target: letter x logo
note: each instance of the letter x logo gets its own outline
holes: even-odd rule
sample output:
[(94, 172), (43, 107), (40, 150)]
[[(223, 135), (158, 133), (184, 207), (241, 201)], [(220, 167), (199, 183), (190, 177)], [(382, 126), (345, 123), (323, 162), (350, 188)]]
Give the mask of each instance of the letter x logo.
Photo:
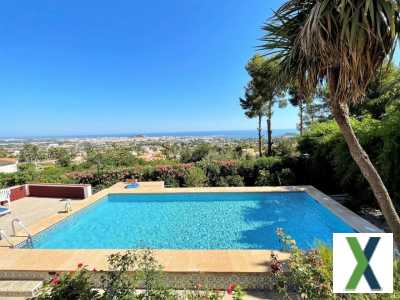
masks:
[(346, 237), (348, 243), (350, 247), (357, 262), (357, 265), (352, 274), (346, 286), (346, 290), (355, 290), (363, 275), (372, 290), (382, 290), (369, 263), (378, 244), (381, 237), (370, 237), (368, 241), (364, 250), (362, 250), (360, 245), (356, 237)]

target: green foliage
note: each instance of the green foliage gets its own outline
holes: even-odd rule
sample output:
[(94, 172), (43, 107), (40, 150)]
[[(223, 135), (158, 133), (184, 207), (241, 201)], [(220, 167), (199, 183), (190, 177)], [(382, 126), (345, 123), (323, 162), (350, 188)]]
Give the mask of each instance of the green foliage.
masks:
[(29, 183), (64, 183), (64, 184), (76, 182), (66, 174), (70, 169), (56, 166), (52, 166), (44, 167), (41, 171), (34, 165), (29, 163), (19, 164), (18, 168), (19, 168), (18, 172), (9, 174), (0, 174), (0, 187), (7, 187)]
[(268, 186), (273, 185), (273, 184), (275, 181), (273, 176), (270, 171), (271, 170), (259, 170), (255, 184), (257, 186)]
[[(151, 250), (145, 250), (141, 251), (128, 251), (124, 253), (119, 253), (113, 254), (108, 257), (108, 262), (110, 266), (110, 270), (101, 276), (101, 286), (104, 291), (101, 300), (125, 299), (152, 299), (156, 300), (169, 299), (176, 299), (171, 291), (165, 288), (163, 273), (162, 268), (157, 262), (152, 254)], [(140, 291), (136, 289), (138, 286), (142, 287)]]
[(188, 163), (201, 161), (203, 159), (208, 155), (211, 150), (211, 146), (209, 144), (203, 143), (199, 145), (198, 145), (191, 151), (187, 149), (182, 155), (181, 160), (184, 163)]
[(244, 181), (242, 176), (238, 175), (233, 175), (231, 176), (227, 176), (226, 179), (228, 186), (237, 187), (244, 186)]
[(274, 140), (273, 148), (273, 152), (275, 156), (282, 157), (286, 157), (294, 155), (296, 152), (297, 144), (297, 140), (296, 138), (292, 138), (282, 137), (283, 138), (278, 138)]
[(321, 2), (316, 0), (307, 1), (287, 0), (279, 8), (275, 10), (273, 16), (268, 20), (263, 28), (265, 32), (262, 48), (280, 58), (280, 79), (285, 82), (299, 82), (301, 90), (306, 94), (313, 94), (317, 86), (327, 80), (336, 96), (331, 98), (331, 103), (357, 103), (363, 98), (369, 82), (375, 77), (387, 57), (391, 57), (395, 49), (399, 31), (397, 20), (399, 10), (397, 2), (384, 0), (368, 1), (334, 0)]
[(276, 174), (279, 185), (286, 185), (284, 186), (291, 185), (295, 185), (296, 183), (296, 177), (293, 171), (289, 168), (282, 168), (279, 173), (278, 171)]
[(194, 150), (191, 156), (191, 161), (187, 161), (190, 162), (196, 162), (201, 160), (205, 158), (209, 153), (211, 149), (210, 145), (205, 143), (197, 146)]
[(207, 182), (207, 178), (204, 172), (201, 168), (197, 167), (193, 167), (186, 170), (184, 178), (184, 185), (188, 187), (202, 187)]
[(361, 104), (351, 106), (350, 112), (353, 116), (358, 117), (364, 115), (370, 115), (376, 119), (381, 119), (385, 116), (387, 108), (400, 100), (400, 69), (396, 66), (392, 64), (387, 64), (382, 66), (376, 77), (369, 83), (365, 98)]
[(128, 251), (124, 253), (117, 253), (110, 255), (107, 259), (109, 266), (109, 273), (101, 277), (101, 286), (104, 291), (104, 299), (122, 299), (136, 292), (135, 281), (136, 283), (137, 279), (135, 274), (129, 274), (129, 271), (133, 269), (136, 266), (138, 258), (137, 253), (132, 251)]
[(98, 172), (100, 172), (107, 169), (133, 166), (137, 162), (136, 158), (132, 155), (132, 149), (128, 147), (117, 145), (119, 144), (113, 144), (112, 147), (104, 150), (98, 150), (90, 147), (87, 151), (87, 158), (86, 163), (88, 167), (95, 166)]
[[(250, 118), (258, 117), (259, 123), (258, 123), (260, 155), (262, 157), (261, 148), (261, 128), (262, 116), (266, 117), (269, 125), (267, 129), (269, 133), (273, 111), (275, 104), (279, 104), (280, 107), (285, 107), (287, 104), (286, 100), (283, 96), (285, 87), (277, 79), (279, 71), (279, 66), (276, 58), (273, 57), (267, 58), (259, 54), (255, 54), (249, 61), (246, 66), (246, 70), (251, 78), (245, 89), (245, 94), (244, 98), (240, 98), (240, 105), (245, 111), (245, 115)], [(268, 147), (267, 154), (272, 155), (271, 151), (272, 139), (270, 134), (267, 135), (268, 143)]]
[(184, 163), (198, 163), (202, 161), (218, 161), (232, 159), (240, 159), (242, 155), (242, 147), (240, 146), (227, 145), (221, 146), (213, 144), (207, 143), (202, 143), (197, 145), (193, 148), (191, 147), (187, 147), (182, 150), (180, 161)]
[(270, 267), (272, 275), (268, 277), (268, 282), (271, 288), (275, 290), (285, 299), (309, 299), (332, 300), (338, 299), (349, 300), (366, 300), (370, 299), (383, 300), (392, 300), (399, 299), (400, 293), (400, 260), (394, 259), (394, 294), (334, 294), (332, 290), (332, 250), (321, 243), (315, 250), (305, 251), (300, 249), (296, 246), (296, 242), (289, 236), (284, 233), (282, 229), (278, 229), (277, 234), (282, 244), (284, 250), (289, 251), (290, 256), (287, 261), (280, 261), (277, 256), (273, 253), (271, 255)]
[[(302, 170), (298, 171), (308, 177), (307, 184), (311, 184), (324, 191), (333, 193), (346, 191), (356, 200), (351, 204), (356, 208), (361, 204), (361, 199), (363, 204), (374, 203), (374, 198), (369, 186), (349, 153), (347, 146), (335, 122), (329, 121), (312, 124), (299, 140), (298, 148), (303, 157), (307, 154)], [(381, 120), (373, 119), (367, 115), (360, 120), (352, 119), (352, 125), (361, 144), (380, 173), (395, 203), (399, 206), (400, 194), (400, 172), (397, 167), (400, 162), (400, 111), (393, 109)]]
[(202, 168), (203, 169), (208, 181), (207, 184), (209, 186), (217, 186), (220, 179), (220, 168), (219, 164), (214, 161), (205, 160), (198, 163), (198, 166)]
[(62, 183), (64, 184), (73, 183), (73, 180), (66, 175), (66, 169), (55, 166), (49, 166), (38, 172), (36, 174), (31, 182), (44, 183)]
[(9, 155), (8, 151), (4, 150), (6, 149), (0, 148), (0, 158), (4, 158), (9, 157)]
[(330, 252), (326, 247), (321, 246), (317, 249), (309, 251), (304, 251), (298, 248), (295, 241), (289, 236), (284, 233), (282, 229), (278, 229), (277, 234), (285, 249), (290, 250), (290, 256), (284, 266), (273, 252), (271, 255), (271, 266), (272, 276), (268, 279), (270, 280), (271, 288), (275, 289), (287, 299), (291, 299), (289, 292), (291, 289), (296, 294), (300, 295), (301, 299), (335, 299), (332, 289), (331, 255), (326, 255)]
[(62, 167), (67, 167), (71, 164), (72, 160), (72, 153), (68, 150), (64, 148), (60, 147), (51, 147), (48, 151), (48, 155), (50, 159), (55, 159), (57, 164), (58, 165)]
[[(201, 300), (205, 299), (212, 300), (222, 300), (226, 292), (221, 291), (204, 288), (202, 284), (196, 284), (194, 288), (180, 293), (165, 287), (166, 285), (165, 277), (162, 268), (156, 260), (151, 250), (145, 250), (141, 251), (127, 251), (123, 253), (117, 253), (110, 255), (107, 259), (110, 268), (107, 272), (101, 272), (99, 286), (94, 284), (95, 280), (89, 275), (95, 275), (98, 271), (94, 269), (91, 272), (80, 262), (76, 271), (57, 274), (42, 289), (39, 296), (32, 298), (34, 300), (113, 300), (185, 300)], [(239, 285), (230, 284), (226, 291), (235, 300), (244, 300), (244, 293)], [(101, 293), (97, 288), (100, 288)]]
[(100, 299), (100, 295), (93, 284), (90, 279), (90, 271), (85, 267), (79, 266), (77, 270), (73, 272), (68, 272), (60, 274), (57, 273), (51, 280), (48, 284), (45, 285), (38, 297), (32, 298), (35, 300), (62, 300), (66, 299), (71, 300), (85, 300)]
[(378, 154), (378, 163), (386, 183), (387, 183), (387, 187), (397, 202), (398, 207), (400, 204), (400, 132), (400, 110), (393, 107), (385, 117), (384, 117), (380, 132), (382, 137), (383, 145)]
[(21, 162), (34, 162), (42, 160), (46, 158), (47, 154), (40, 150), (38, 146), (37, 145), (29, 144), (24, 144), (23, 148), (22, 149), (19, 154), (18, 159)]
[(216, 300), (222, 300), (224, 295), (224, 293), (220, 291), (216, 290), (203, 290), (201, 285), (199, 284), (197, 285), (196, 285), (194, 290), (188, 291), (185, 296), (186, 296), (187, 300), (199, 300), (203, 299)]
[[(72, 165), (68, 167), (50, 166), (39, 169), (33, 164), (19, 164), (19, 172), (12, 174), (0, 174), (0, 187), (4, 187), (29, 183), (70, 183), (91, 184), (96, 191), (110, 186), (118, 182), (134, 178), (140, 181), (164, 181), (166, 186), (172, 187), (193, 186), (244, 186), (265, 185), (286, 185), (294, 183), (295, 179), (291, 164), (277, 157), (266, 157), (255, 160), (231, 160), (215, 161), (203, 160), (195, 164), (175, 164), (160, 165), (148, 164), (144, 165), (140, 164), (135, 164), (131, 167), (117, 167), (98, 170), (89, 169), (85, 169), (85, 165)], [(268, 181), (265, 176), (269, 177)]]
[(265, 170), (265, 169), (273, 171), (277, 169), (281, 163), (282, 161), (283, 160), (279, 157), (261, 157), (263, 158), (258, 158), (255, 162), (255, 166), (256, 170)]

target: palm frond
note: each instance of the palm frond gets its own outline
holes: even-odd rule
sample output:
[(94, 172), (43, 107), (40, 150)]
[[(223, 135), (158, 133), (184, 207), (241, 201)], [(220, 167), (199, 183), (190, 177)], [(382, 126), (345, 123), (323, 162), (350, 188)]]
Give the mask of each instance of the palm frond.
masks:
[(399, 14), (399, 0), (310, 0), (306, 1), (296, 0), (289, 0), (278, 9), (263, 27), (265, 34), (262, 39), (263, 43), (260, 47), (268, 53), (274, 53), (280, 60), (281, 69), (279, 78), (283, 81), (298, 81), (306, 93), (313, 93), (318, 84), (328, 77), (332, 70), (338, 73), (338, 78), (336, 98), (345, 101), (357, 102), (363, 97), (369, 82), (376, 74), (386, 57), (392, 57), (400, 29)]

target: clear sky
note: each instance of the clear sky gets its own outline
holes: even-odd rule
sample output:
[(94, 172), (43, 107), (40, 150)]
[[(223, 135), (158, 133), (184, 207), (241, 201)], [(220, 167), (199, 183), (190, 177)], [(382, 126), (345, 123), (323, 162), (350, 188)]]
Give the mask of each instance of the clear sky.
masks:
[[(155, 1), (109, 0), (34, 0), (1, 0), (0, 5), (0, 101), (1, 105), (0, 126), (0, 136), (79, 134), (207, 130), (256, 129), (256, 120), (249, 120), (244, 117), (238, 100), (248, 79), (244, 65), (260, 43), (259, 39), (262, 35), (261, 26), (281, 1), (250, 0), (159, 0)], [(273, 128), (278, 129), (296, 128), (297, 112), (295, 108), (289, 107), (283, 110), (276, 110), (273, 121)]]

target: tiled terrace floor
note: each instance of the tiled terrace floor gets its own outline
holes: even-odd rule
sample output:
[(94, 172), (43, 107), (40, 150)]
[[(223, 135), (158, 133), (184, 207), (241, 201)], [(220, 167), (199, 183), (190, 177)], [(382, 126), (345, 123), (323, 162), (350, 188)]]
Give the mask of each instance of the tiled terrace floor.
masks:
[[(12, 233), (11, 222), (14, 218), (19, 218), (26, 227), (33, 224), (44, 218), (51, 216), (65, 209), (65, 203), (63, 199), (57, 198), (46, 198), (30, 197), (27, 197), (11, 202), (12, 213), (0, 217), (0, 229), (4, 229), (8, 235)], [(17, 228), (18, 231), (22, 228)]]

